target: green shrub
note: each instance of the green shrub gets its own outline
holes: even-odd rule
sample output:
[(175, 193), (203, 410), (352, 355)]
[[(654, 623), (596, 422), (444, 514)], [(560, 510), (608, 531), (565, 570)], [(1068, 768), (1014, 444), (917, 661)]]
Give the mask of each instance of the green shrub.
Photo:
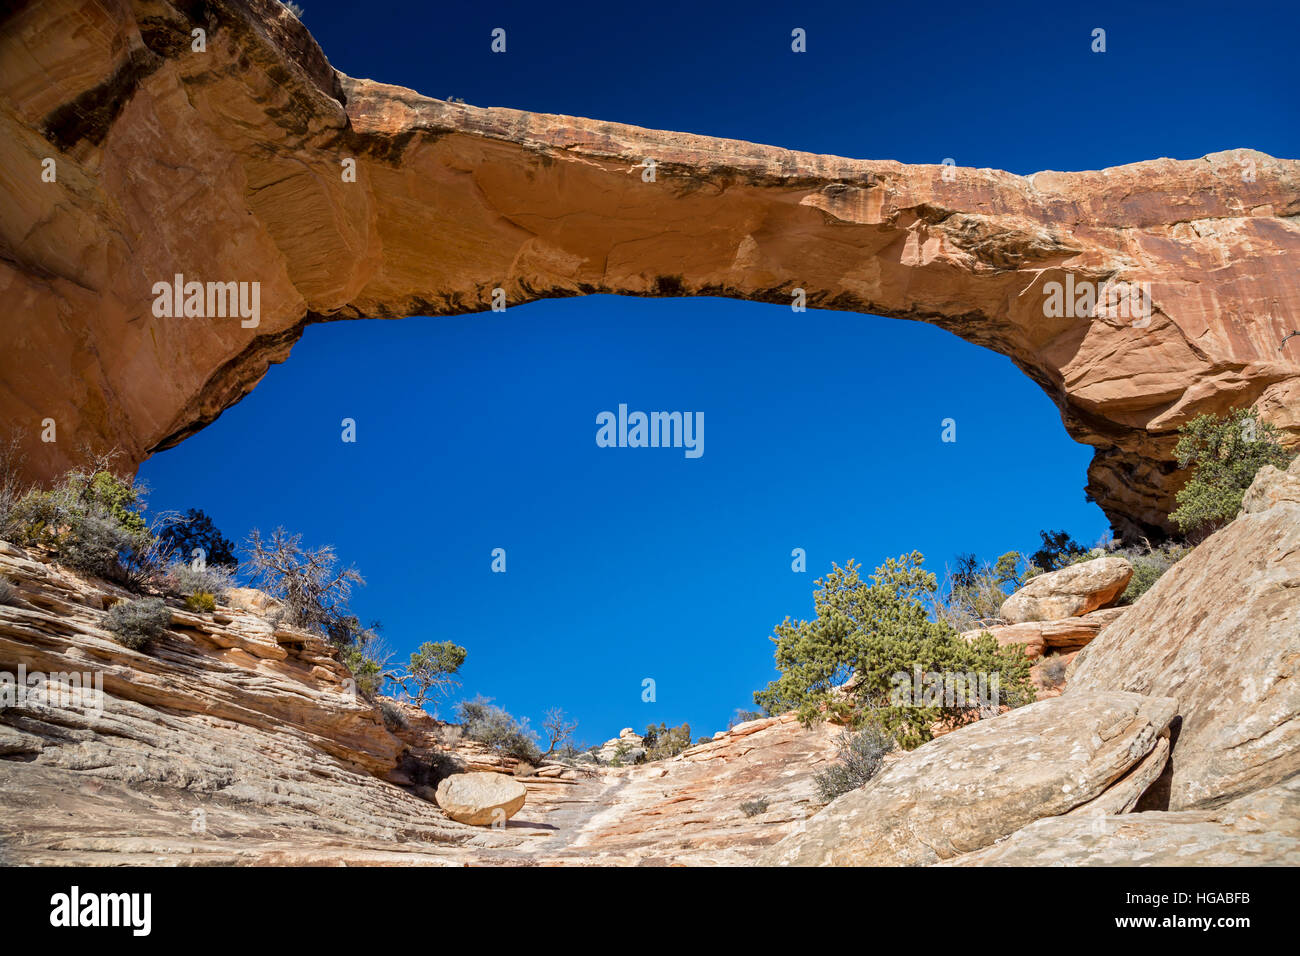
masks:
[(864, 785), (880, 770), (886, 755), (896, 748), (894, 741), (884, 729), (873, 723), (867, 723), (857, 731), (840, 733), (837, 738), (837, 762), (830, 765), (824, 770), (814, 772), (814, 783), (819, 799), (825, 803), (829, 803), (841, 795)]
[(1013, 707), (1034, 701), (1034, 692), (1028, 675), (1031, 663), (1017, 644), (1000, 649), (992, 636), (984, 633), (968, 643), (946, 622), (929, 618), (926, 601), (932, 601), (937, 587), (935, 576), (922, 569), (923, 556), (915, 552), (882, 564), (868, 584), (860, 579), (858, 566), (852, 561), (816, 582), (813, 620), (792, 622), (788, 617), (774, 632), (776, 666), (781, 676), (755, 695), (755, 702), (770, 714), (794, 710), (805, 724), (829, 717), (846, 722), (858, 722), (867, 714), (907, 750), (931, 738), (931, 724), (941, 721), (965, 722), (986, 709), (983, 701), (941, 694), (939, 698), (899, 699), (901, 692), (910, 692), (912, 673), (949, 680), (971, 674), (997, 689), (999, 702)]
[(534, 763), (540, 759), (540, 753), (535, 740), (535, 736), (528, 726), (527, 719), (518, 720), (503, 709), (492, 704), (489, 699), (480, 696), (470, 701), (461, 702), (457, 708), (458, 719), (463, 726), (465, 736), (485, 746), (499, 754)]
[(205, 612), (210, 613), (215, 611), (217, 606), (217, 601), (215, 596), (211, 593), (199, 591), (185, 597), (185, 603), (190, 610), (197, 612)]
[(373, 699), (381, 690), (385, 682), (382, 662), (369, 655), (363, 648), (352, 647), (341, 650), (340, 660), (353, 676), (357, 692), (367, 699)]
[(137, 650), (166, 631), (171, 621), (171, 611), (162, 599), (152, 597), (118, 603), (106, 613), (106, 627), (121, 645)]
[(660, 725), (647, 725), (642, 744), (646, 751), (644, 761), (653, 761), (668, 758), (680, 753), (694, 745), (689, 724), (685, 723), (676, 727), (670, 727), (662, 721)]
[(4, 577), (0, 577), (0, 605), (5, 605), (14, 603), (17, 598), (18, 591), (11, 581)]
[(1194, 468), (1192, 476), (1176, 496), (1178, 507), (1169, 516), (1184, 534), (1202, 537), (1235, 518), (1240, 510), (1244, 494), (1258, 471), (1267, 463), (1284, 470), (1295, 456), (1280, 445), (1276, 428), (1270, 424), (1259, 422), (1253, 409), (1237, 409), (1222, 417), (1206, 414), (1198, 416), (1179, 428), (1180, 438), (1174, 450), (1180, 468)]
[(195, 551), (201, 551), (204, 564), (209, 567), (221, 567), (233, 572), (238, 566), (233, 544), (214, 525), (211, 518), (201, 510), (189, 509), (184, 516), (177, 516), (164, 523), (158, 532), (161, 551), (175, 556), (181, 564), (190, 564), (196, 556)]
[(1171, 567), (1192, 551), (1187, 546), (1175, 543), (1168, 543), (1160, 546), (1144, 548), (1133, 547), (1116, 550), (1112, 553), (1129, 561), (1133, 568), (1133, 574), (1119, 603), (1125, 605), (1134, 603), (1153, 586), (1158, 579)]
[(753, 800), (742, 802), (739, 807), (746, 817), (753, 817), (766, 812), (769, 808), (769, 802), (767, 798), (758, 798)]
[(144, 520), (144, 490), (131, 479), (118, 477), (107, 471), (107, 459), (98, 459), (90, 471), (69, 470), (51, 490), (31, 489), (14, 504), (9, 519), (11, 534), (23, 545), (50, 548), (61, 563), (74, 569), (138, 588), (157, 568), (157, 543)]

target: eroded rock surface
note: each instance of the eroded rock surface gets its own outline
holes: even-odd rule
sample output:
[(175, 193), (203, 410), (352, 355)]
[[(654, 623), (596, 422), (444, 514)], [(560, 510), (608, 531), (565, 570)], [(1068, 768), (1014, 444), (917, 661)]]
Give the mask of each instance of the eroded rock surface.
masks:
[[(11, 864), (508, 865), (609, 863), (741, 864), (816, 811), (812, 774), (833, 756), (835, 727), (802, 728), (790, 714), (743, 724), (667, 761), (623, 768), (541, 765), (528, 777), (517, 761), (464, 738), (460, 728), (390, 699), (378, 708), (347, 692), (346, 673), (325, 644), (309, 633), (268, 623), (264, 615), (274, 604), (259, 592), (236, 588), (213, 614), (194, 614), (175, 602), (171, 629), (140, 651), (127, 650), (102, 629), (104, 609), (131, 596), (115, 587), (65, 571), (34, 553), (0, 542), (0, 575), (16, 584), (12, 603), (0, 605), (0, 694), (7, 675), (102, 673), (102, 707), (27, 699), (0, 707), (0, 860)], [(480, 776), (527, 796), (501, 828), (458, 823), (434, 803), (438, 771)], [(739, 806), (760, 797), (769, 809), (751, 819)]]
[(800, 829), (758, 857), (761, 863), (780, 865), (928, 865), (980, 849), (1040, 819), (1086, 808), (1091, 812), (1122, 813), (1131, 808), (1162, 769), (1168, 753), (1168, 727), (1178, 708), (1174, 699), (1119, 692), (1100, 692), (1047, 699), (961, 728), (929, 742), (885, 766), (865, 787), (842, 795)]
[(961, 856), (944, 866), (1154, 866), (1207, 867), (1228, 866), (1300, 866), (1300, 775), (1277, 785), (1246, 795), (1213, 810), (1170, 812), (1153, 811), (1119, 816), (1073, 815), (1039, 820), (991, 847)]
[[(307, 323), (349, 318), (460, 314), (486, 310), (498, 287), (511, 307), (545, 297), (611, 293), (645, 296), (718, 295), (790, 305), (795, 288), (806, 290), (807, 305), (930, 322), (1010, 357), (1058, 404), (1069, 435), (1096, 448), (1086, 488), (1123, 534), (1161, 532), (1181, 478), (1172, 456), (1176, 427), (1193, 415), (1250, 403), (1294, 441), (1300, 436), (1300, 339), (1279, 350), (1284, 333), (1300, 326), (1300, 163), (1241, 149), (1184, 162), (1160, 159), (1094, 172), (1015, 174), (989, 169), (958, 169), (850, 159), (592, 120), (449, 103), (336, 72), (303, 26), (276, 0), (214, 0), (199, 5), (152, 0), (45, 0), (11, 6), (0, 18), (0, 292), (4, 297), (0, 419), (20, 426), (32, 477), (53, 476), (82, 445), (122, 448), (133, 463), (184, 439), (250, 391), (273, 363), (282, 362)], [(261, 283), (258, 325), (231, 318), (156, 318), (154, 285), (178, 274), (187, 281)], [(1092, 288), (1103, 303), (1045, 313), (1050, 283)], [(1150, 316), (1125, 315), (1113, 292), (1149, 282)], [(40, 442), (40, 422), (56, 419), (59, 442)], [(56, 158), (57, 182), (41, 182), (42, 160)], [(195, 28), (206, 30), (206, 52), (191, 49)], [(653, 183), (642, 178), (647, 157), (657, 164)], [(344, 160), (355, 160), (355, 183), (344, 180)], [(1242, 159), (1255, 165), (1253, 181), (1242, 180)]]
[(1262, 469), (1246, 498), (1264, 510), (1245, 511), (1178, 562), (1116, 623), (1080, 653), (1071, 667), (1065, 696), (1115, 689), (1177, 698), (1181, 720), (1168, 776), (1154, 800), (1171, 811), (1209, 806), (1300, 773), (1300, 515), (1300, 500), (1268, 493), (1300, 474), (1300, 459), (1285, 474), (1273, 468)]

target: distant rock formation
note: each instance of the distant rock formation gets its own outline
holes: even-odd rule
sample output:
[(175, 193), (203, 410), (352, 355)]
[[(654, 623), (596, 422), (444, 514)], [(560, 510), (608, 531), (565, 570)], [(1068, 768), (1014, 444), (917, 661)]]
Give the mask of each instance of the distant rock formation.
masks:
[[(21, 425), (32, 477), (47, 478), (67, 466), (81, 445), (122, 447), (133, 464), (188, 437), (249, 392), (273, 363), (283, 362), (308, 323), (351, 318), (462, 314), (549, 297), (609, 293), (643, 296), (714, 295), (927, 321), (1009, 357), (1054, 400), (1071, 437), (1096, 449), (1086, 487), (1121, 534), (1161, 534), (1182, 478), (1172, 456), (1176, 426), (1198, 413), (1252, 404), (1294, 444), (1300, 437), (1300, 339), (1278, 346), (1300, 323), (1300, 163), (1242, 149), (1188, 161), (1160, 159), (1095, 172), (1014, 174), (995, 170), (857, 160), (590, 120), (447, 102), (335, 72), (307, 30), (275, 0), (216, 0), (194, 5), (154, 0), (48, 0), (10, 6), (0, 17), (0, 139), (7, 193), (0, 219), (0, 290), (6, 302), (0, 369), (0, 420)], [(258, 295), (256, 324), (209, 298), (210, 282)], [(190, 316), (173, 318), (175, 277), (203, 284)], [(55, 420), (59, 441), (40, 441), (43, 420)]]

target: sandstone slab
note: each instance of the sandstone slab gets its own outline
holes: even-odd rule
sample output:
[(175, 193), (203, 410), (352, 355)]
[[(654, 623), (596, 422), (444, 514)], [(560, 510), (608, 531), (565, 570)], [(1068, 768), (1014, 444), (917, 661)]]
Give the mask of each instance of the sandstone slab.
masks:
[(1300, 775), (1210, 810), (1169, 812), (1155, 811), (1121, 815), (1067, 816), (1039, 820), (989, 848), (963, 855), (941, 865), (964, 866), (1168, 866), (1191, 867), (1249, 866), (1300, 866)]
[[(931, 741), (889, 764), (863, 788), (842, 795), (809, 821), (807, 826), (763, 853), (760, 863), (779, 865), (929, 865), (986, 847), (1036, 820), (1059, 815), (1101, 799), (1106, 808), (1129, 805), (1138, 798), (1123, 780), (1159, 747), (1178, 706), (1171, 698), (1107, 692), (1044, 700), (962, 728)], [(1105, 800), (1109, 790), (1118, 783), (1122, 788), (1119, 802)], [(1147, 779), (1154, 777), (1150, 764), (1140, 772)]]
[[(1261, 486), (1280, 487), (1280, 471), (1263, 469), (1246, 497), (1254, 503), (1274, 502), (1267, 509), (1246, 511), (1206, 540), (1164, 574), (1121, 619), (1083, 650), (1071, 666), (1065, 696), (1117, 690), (1178, 698), (1180, 720), (1163, 799), (1171, 811), (1209, 806), (1280, 781), (1300, 771), (1300, 502), (1262, 492)], [(1300, 465), (1292, 464), (1290, 475), (1300, 474)]]
[(1108, 608), (1090, 612), (1080, 616), (1048, 621), (1030, 621), (1019, 624), (999, 625), (963, 632), (962, 637), (970, 641), (984, 632), (992, 635), (1001, 647), (1016, 644), (1023, 646), (1027, 657), (1037, 659), (1049, 650), (1069, 652), (1082, 648), (1095, 639), (1102, 629), (1118, 620), (1125, 612), (1126, 608)]
[(1122, 595), (1133, 573), (1132, 567), (1125, 559), (1111, 556), (1085, 561), (1034, 577), (1005, 601), (1000, 609), (1000, 616), (1013, 624), (1053, 621), (1077, 617), (1110, 605)]

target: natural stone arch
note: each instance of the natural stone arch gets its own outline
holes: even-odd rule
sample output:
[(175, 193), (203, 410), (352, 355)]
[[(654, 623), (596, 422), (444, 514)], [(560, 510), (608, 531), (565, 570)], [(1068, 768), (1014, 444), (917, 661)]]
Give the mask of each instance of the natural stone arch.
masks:
[[(57, 159), (57, 183), (15, 186), (0, 219), (0, 287), (7, 303), (0, 411), (24, 430), (32, 475), (46, 478), (68, 464), (81, 444), (121, 447), (134, 463), (189, 436), (250, 391), (312, 321), (484, 311), (498, 287), (512, 306), (541, 298), (602, 292), (646, 296), (717, 295), (788, 304), (799, 287), (810, 306), (930, 322), (1008, 356), (1052, 397), (1071, 436), (1096, 448), (1086, 488), (1122, 534), (1160, 533), (1180, 479), (1172, 460), (1175, 428), (1194, 414), (1251, 403), (1295, 440), (1300, 439), (1300, 338), (1278, 349), (1285, 333), (1300, 326), (1300, 163), (1242, 149), (1188, 161), (1157, 160), (1095, 172), (1033, 174), (855, 160), (588, 120), (448, 103), (335, 72), (304, 27), (274, 0), (211, 0), (205, 3), (115, 0), (99, 5), (53, 0), (11, 11), (0, 26), (3, 169), (39, 171), (43, 157)], [(261, 324), (243, 329), (237, 319), (156, 319), (153, 285), (178, 273), (191, 280), (260, 282)], [(1048, 318), (1043, 287), (1070, 274), (1080, 283), (1150, 283), (1151, 322), (1109, 314)], [(59, 422), (59, 443), (40, 443), (38, 424), (48, 416)], [(190, 49), (195, 27), (206, 30), (206, 53)], [(343, 179), (344, 159), (356, 160), (356, 183)]]

